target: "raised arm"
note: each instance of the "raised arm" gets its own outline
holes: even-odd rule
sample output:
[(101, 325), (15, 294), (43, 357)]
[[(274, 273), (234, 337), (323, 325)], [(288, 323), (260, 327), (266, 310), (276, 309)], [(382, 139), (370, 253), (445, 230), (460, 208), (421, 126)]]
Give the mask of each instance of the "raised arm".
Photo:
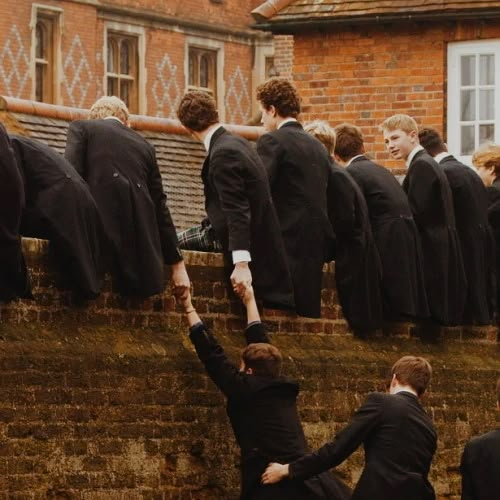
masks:
[(208, 375), (215, 384), (227, 397), (245, 391), (247, 386), (245, 377), (234, 364), (229, 361), (222, 347), (217, 340), (205, 327), (193, 306), (190, 291), (185, 299), (178, 298), (179, 302), (184, 309), (188, 323), (190, 327), (190, 339), (194, 346), (200, 360), (204, 365)]
[(160, 239), (164, 261), (167, 264), (171, 265), (172, 274), (173, 290), (176, 297), (186, 298), (190, 287), (190, 282), (181, 251), (178, 247), (178, 241), (176, 231), (167, 203), (167, 197), (164, 191), (162, 180), (156, 158), (154, 147), (148, 144), (150, 148), (151, 160), (148, 181), (148, 189), (155, 208), (156, 218)]

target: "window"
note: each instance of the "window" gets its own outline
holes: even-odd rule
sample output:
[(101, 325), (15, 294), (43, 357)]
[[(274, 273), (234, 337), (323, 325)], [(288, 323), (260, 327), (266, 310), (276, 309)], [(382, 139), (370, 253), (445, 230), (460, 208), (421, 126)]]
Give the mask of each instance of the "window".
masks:
[(193, 47), (189, 47), (189, 70), (188, 87), (191, 89), (200, 89), (208, 92), (217, 98), (217, 51)]
[(128, 107), (131, 113), (138, 113), (138, 41), (137, 37), (124, 35), (120, 33), (108, 32), (107, 41), (107, 50), (106, 73), (107, 95), (115, 95), (122, 99)]
[(58, 73), (60, 48), (60, 37), (59, 29), (62, 10), (35, 4), (33, 4), (32, 11), (32, 44), (33, 78), (32, 97), (35, 101), (50, 103), (58, 103), (58, 98), (59, 77)]
[(466, 163), (470, 164), (472, 153), (482, 144), (490, 141), (495, 142), (500, 141), (500, 41), (493, 41), (457, 43), (448, 45), (448, 143), (449, 150)]

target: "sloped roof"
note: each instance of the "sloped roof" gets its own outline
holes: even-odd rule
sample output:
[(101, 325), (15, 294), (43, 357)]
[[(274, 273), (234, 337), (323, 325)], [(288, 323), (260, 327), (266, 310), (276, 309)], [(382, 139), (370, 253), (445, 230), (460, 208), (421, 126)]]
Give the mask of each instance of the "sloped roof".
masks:
[(252, 15), (257, 22), (257, 27), (265, 29), (274, 26), (304, 22), (324, 21), (335, 22), (359, 20), (381, 20), (393, 17), (412, 19), (437, 17), (441, 16), (458, 17), (467, 15), (471, 17), (481, 14), (495, 14), (500, 15), (500, 1), (496, 0), (356, 0), (352, 1), (340, 0), (268, 0), (252, 11)]
[[(157, 159), (167, 196), (167, 202), (177, 229), (182, 230), (197, 224), (205, 217), (203, 185), (200, 176), (202, 164), (206, 154), (204, 146), (190, 137), (178, 121), (134, 115), (131, 118), (132, 127), (144, 136), (155, 147)], [(64, 153), (68, 126), (72, 120), (87, 117), (87, 110), (49, 105), (0, 96), (0, 120), (10, 132), (19, 133), (44, 142), (62, 154)], [(228, 129), (251, 140), (255, 140), (264, 130), (260, 127), (238, 126), (227, 125)]]

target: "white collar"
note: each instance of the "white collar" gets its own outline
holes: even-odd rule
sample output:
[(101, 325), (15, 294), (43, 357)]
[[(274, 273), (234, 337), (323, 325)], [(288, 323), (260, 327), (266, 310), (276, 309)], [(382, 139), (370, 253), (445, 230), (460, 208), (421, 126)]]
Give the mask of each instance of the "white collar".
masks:
[(108, 116), (103, 119), (108, 120), (115, 120), (122, 124), (123, 126), (123, 121), (117, 117), (115, 116)]
[(345, 165), (345, 167), (348, 167), (353, 161), (354, 160), (358, 158), (366, 156), (363, 154), (359, 154), (355, 156), (350, 159)]
[(295, 118), (290, 117), (285, 119), (278, 125), (277, 129), (279, 129), (284, 125), (288, 123), (295, 122), (297, 122), (297, 119)]
[(445, 151), (438, 154), (434, 157), (434, 160), (438, 163), (439, 163), (444, 159), (448, 157), (452, 156), (449, 152)]
[(413, 388), (407, 387), (401, 387), (397, 389), (392, 393), (394, 395), (402, 392), (406, 392), (410, 393), (414, 395), (418, 398), (417, 392), (412, 389)]
[(222, 127), (222, 125), (220, 124), (214, 124), (209, 130), (205, 136), (203, 141), (204, 143), (205, 148), (208, 153), (210, 146), (210, 144), (211, 140), (214, 134), (218, 129)]
[(425, 149), (420, 145), (416, 145), (415, 147), (410, 153), (406, 161), (406, 166), (409, 167), (412, 161), (416, 154)]

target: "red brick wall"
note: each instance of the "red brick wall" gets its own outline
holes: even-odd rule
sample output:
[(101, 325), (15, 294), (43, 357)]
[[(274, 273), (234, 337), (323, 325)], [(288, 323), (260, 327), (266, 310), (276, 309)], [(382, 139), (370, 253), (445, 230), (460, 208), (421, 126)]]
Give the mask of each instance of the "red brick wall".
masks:
[[(155, 498), (236, 499), (238, 488), (238, 456), (221, 397), (205, 375), (186, 336), (186, 329), (168, 293), (141, 302), (117, 298), (108, 282), (101, 297), (85, 306), (72, 306), (69, 295), (54, 288), (54, 273), (48, 259), (46, 242), (25, 239), (24, 246), (35, 288), (35, 300), (0, 306), (0, 496), (7, 498), (63, 498), (82, 499)], [(450, 329), (435, 343), (424, 343), (409, 334), (407, 325), (402, 325), (383, 335), (363, 340), (352, 338), (339, 314), (331, 265), (324, 274), (323, 321), (301, 319), (266, 310), (263, 317), (274, 334), (273, 342), (284, 352), (286, 374), (300, 381), (302, 390), (299, 408), (311, 446), (318, 446), (343, 426), (369, 390), (384, 389), (391, 364), (404, 353), (428, 356), (435, 370), (432, 387), (424, 402), (439, 431), (438, 451), (430, 475), (440, 500), (460, 500), (458, 465), (464, 442), (471, 436), (495, 427), (494, 382), (500, 368), (495, 332), (487, 329), (466, 332), (461, 329)], [(212, 326), (235, 363), (242, 345), (242, 307), (233, 299), (219, 255), (185, 252), (186, 262), (194, 285), (195, 305), (207, 323)], [(364, 459), (360, 450), (339, 469), (350, 485), (358, 480)]]
[(274, 50), (275, 55), (274, 60), (275, 66), (278, 71), (280, 76), (293, 79), (294, 45), (294, 39), (293, 35), (274, 35)]
[[(224, 73), (225, 93), (217, 97), (226, 104), (226, 120), (239, 124), (246, 123), (251, 117), (251, 104), (254, 99), (252, 87), (253, 48), (252, 39), (256, 34), (249, 28), (252, 23), (249, 1), (225, 0), (221, 3), (200, 0), (165, 2), (143, 0), (137, 3), (127, 0), (116, 4), (155, 12), (159, 15), (170, 15), (180, 19), (225, 26), (229, 30), (245, 30), (248, 34), (241, 37), (200, 31), (196, 33), (198, 37), (216, 40), (224, 44)], [(63, 9), (61, 46), (62, 50), (62, 81), (60, 87), (61, 105), (87, 108), (103, 94), (105, 65), (103, 59), (105, 21), (111, 19), (110, 15), (99, 13), (94, 5), (66, 1), (58, 2), (50, 0), (43, 5), (51, 5)], [(144, 27), (146, 52), (145, 69), (146, 108), (141, 111), (145, 114), (174, 118), (176, 106), (185, 89), (186, 76), (184, 68), (186, 35), (183, 26), (147, 21), (141, 18), (124, 17), (122, 22)], [(30, 68), (31, 62), (31, 2), (9, 0), (10, 8), (5, 8), (0, 20), (0, 66), (0, 95), (7, 95), (27, 99), (31, 98), (32, 81)]]
[(389, 166), (403, 165), (387, 159), (378, 125), (387, 117), (396, 113), (406, 113), (414, 116), (420, 125), (432, 126), (441, 131), (446, 129), (446, 107), (447, 43), (452, 42), (500, 37), (500, 25), (495, 21), (478, 21), (468, 20), (463, 22), (378, 24), (371, 26), (335, 26), (330, 32), (295, 34), (294, 65), (294, 79), (304, 100), (305, 110), (303, 117), (306, 120), (318, 118), (327, 120), (334, 125), (344, 121), (353, 122), (363, 129), (368, 152), (373, 154), (377, 160)]

